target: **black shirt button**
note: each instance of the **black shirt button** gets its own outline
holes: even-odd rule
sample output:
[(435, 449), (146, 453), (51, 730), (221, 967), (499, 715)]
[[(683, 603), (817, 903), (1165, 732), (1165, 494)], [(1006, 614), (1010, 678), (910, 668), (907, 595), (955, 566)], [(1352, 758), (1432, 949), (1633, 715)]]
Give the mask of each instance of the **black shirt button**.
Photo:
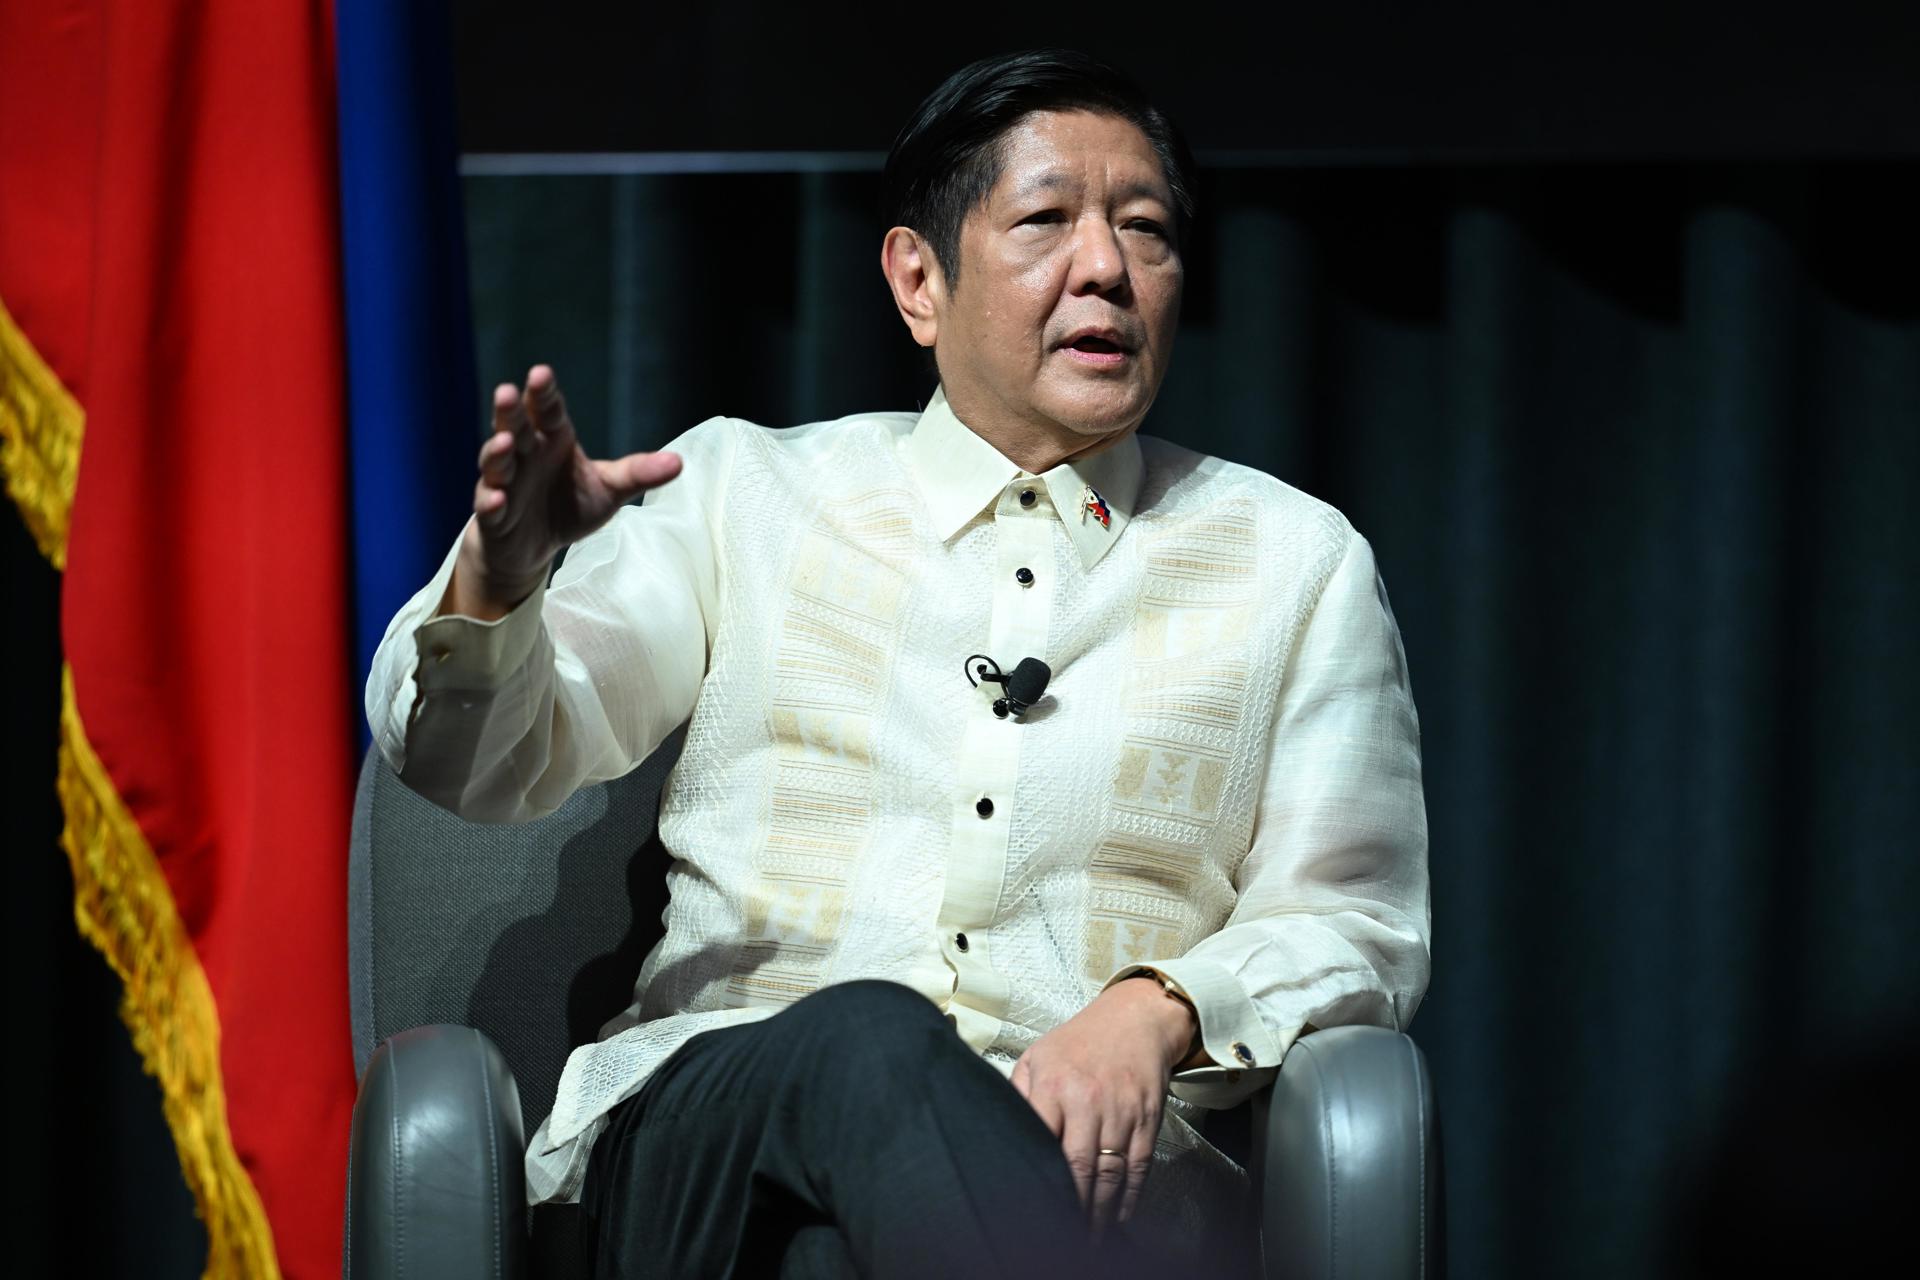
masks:
[(995, 810), (991, 799), (983, 796), (977, 802), (975, 807), (978, 815), (982, 818), (989, 818)]
[(955, 945), (957, 950), (962, 953), (969, 952), (969, 942), (965, 933), (961, 932), (955, 935)]
[(1031, 570), (1026, 567), (1020, 567), (1015, 572), (1016, 581), (1023, 586), (1030, 586), (1034, 580), (1034, 576)]
[(1019, 496), (1020, 504), (1024, 507), (1029, 507), (1033, 506), (1036, 500), (1036, 495), (1034, 491), (1030, 489), (1026, 489), (1021, 492)]

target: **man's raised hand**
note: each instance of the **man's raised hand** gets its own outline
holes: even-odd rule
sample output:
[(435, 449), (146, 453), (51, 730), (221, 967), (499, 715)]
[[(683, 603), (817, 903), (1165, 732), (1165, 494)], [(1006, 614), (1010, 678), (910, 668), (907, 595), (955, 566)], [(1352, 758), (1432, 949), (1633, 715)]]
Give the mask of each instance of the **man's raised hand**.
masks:
[(453, 580), (440, 611), (491, 620), (502, 616), (536, 588), (559, 551), (605, 524), (625, 502), (679, 474), (682, 459), (671, 453), (637, 453), (610, 460), (592, 460), (582, 451), (552, 368), (538, 364), (530, 370), (524, 391), (506, 382), (496, 388), (493, 400), (493, 432), (480, 449), (473, 519), (464, 537)]

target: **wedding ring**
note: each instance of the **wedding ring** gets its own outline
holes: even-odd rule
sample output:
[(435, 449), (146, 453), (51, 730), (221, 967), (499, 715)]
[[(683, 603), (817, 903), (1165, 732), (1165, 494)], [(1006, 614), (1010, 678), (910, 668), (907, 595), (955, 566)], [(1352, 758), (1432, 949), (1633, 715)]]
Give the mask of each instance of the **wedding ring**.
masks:
[(1099, 1148), (1097, 1154), (1104, 1156), (1123, 1156), (1126, 1154), (1122, 1150), (1107, 1148)]

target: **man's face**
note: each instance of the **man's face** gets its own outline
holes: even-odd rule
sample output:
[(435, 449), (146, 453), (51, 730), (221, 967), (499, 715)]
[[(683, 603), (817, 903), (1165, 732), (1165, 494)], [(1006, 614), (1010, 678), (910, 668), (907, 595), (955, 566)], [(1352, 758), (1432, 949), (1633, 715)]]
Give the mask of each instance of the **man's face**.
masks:
[(960, 281), (935, 290), (936, 357), (951, 402), (1044, 429), (1054, 423), (1091, 444), (1139, 426), (1157, 393), (1170, 359), (1183, 281), (1171, 193), (1157, 157), (1143, 132), (1120, 117), (1083, 111), (1031, 113), (1003, 138), (1006, 165), (983, 206), (972, 210), (961, 230)]

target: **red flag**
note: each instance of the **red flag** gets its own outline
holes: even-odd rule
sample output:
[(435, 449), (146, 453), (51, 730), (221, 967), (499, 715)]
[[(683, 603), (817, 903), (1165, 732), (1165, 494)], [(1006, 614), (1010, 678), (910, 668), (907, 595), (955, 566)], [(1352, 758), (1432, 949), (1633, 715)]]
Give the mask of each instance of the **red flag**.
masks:
[[(211, 1275), (337, 1275), (346, 1148), (353, 1089), (345, 961), (345, 874), (354, 736), (347, 642), (345, 435), (335, 164), (335, 96), (331, 4), (165, 0), (9, 4), (0, 34), (0, 304), (7, 402), (42, 406), (5, 415), (9, 487), (35, 529), (60, 524), (62, 495), (27, 473), (77, 430), (80, 456), (64, 545), (63, 639), (70, 675), (61, 778), (80, 925), (123, 974), (126, 1018), (148, 1068), (158, 1076), (183, 1166), (209, 1227)], [(57, 405), (62, 383), (84, 414), (84, 429)], [(41, 542), (59, 561), (57, 528)]]

